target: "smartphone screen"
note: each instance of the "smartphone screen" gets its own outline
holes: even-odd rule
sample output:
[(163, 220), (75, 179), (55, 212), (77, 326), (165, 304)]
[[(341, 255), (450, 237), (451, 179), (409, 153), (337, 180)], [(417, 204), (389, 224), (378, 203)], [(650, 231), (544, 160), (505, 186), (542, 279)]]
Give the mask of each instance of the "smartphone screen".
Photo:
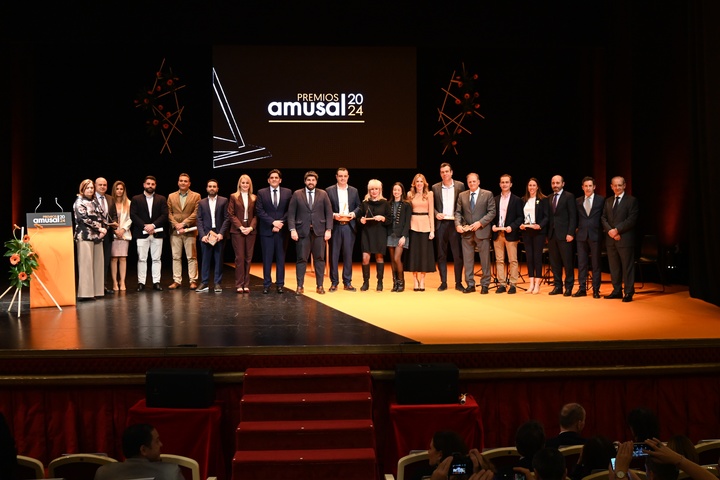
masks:
[(633, 451), (632, 456), (635, 457), (643, 457), (648, 455), (646, 451), (646, 444), (642, 442), (638, 442), (633, 444)]
[(614, 457), (612, 458), (611, 459), (611, 465), (613, 470), (615, 470), (615, 468), (616, 458)]

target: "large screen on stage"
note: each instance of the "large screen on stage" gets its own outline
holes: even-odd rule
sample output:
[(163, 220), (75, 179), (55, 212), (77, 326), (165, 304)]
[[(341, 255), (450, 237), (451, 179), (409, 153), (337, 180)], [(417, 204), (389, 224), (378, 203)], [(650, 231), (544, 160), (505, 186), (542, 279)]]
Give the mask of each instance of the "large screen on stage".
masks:
[(345, 167), (350, 168), (416, 168), (416, 53), (414, 48), (400, 47), (369, 47), (215, 46), (213, 52), (213, 168), (233, 167), (252, 168), (304, 168), (313, 169)]

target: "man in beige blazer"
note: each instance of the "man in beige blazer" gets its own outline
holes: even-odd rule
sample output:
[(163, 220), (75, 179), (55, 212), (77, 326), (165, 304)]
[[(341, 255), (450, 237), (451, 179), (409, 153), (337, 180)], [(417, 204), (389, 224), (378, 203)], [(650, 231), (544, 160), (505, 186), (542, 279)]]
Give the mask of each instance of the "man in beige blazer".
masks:
[(197, 207), (201, 199), (200, 194), (190, 190), (190, 176), (185, 173), (180, 173), (178, 181), (179, 190), (170, 194), (168, 198), (168, 215), (171, 226), (170, 238), (172, 257), (173, 282), (168, 288), (172, 290), (180, 288), (182, 281), (182, 253), (184, 249), (187, 258), (190, 289), (194, 291), (197, 287), (198, 271), (196, 248), (197, 227), (196, 223)]

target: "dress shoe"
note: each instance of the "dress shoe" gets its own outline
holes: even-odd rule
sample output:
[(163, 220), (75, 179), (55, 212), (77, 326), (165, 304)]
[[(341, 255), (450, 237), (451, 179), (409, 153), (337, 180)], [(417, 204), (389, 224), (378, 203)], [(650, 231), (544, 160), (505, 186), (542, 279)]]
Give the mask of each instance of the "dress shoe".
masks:
[(488, 294), (489, 292), (489, 291), (488, 287), (484, 286), (481, 288), (480, 294)]
[(510, 294), (515, 294), (516, 292), (516, 286), (512, 285), (509, 288), (507, 293)]
[(219, 285), (215, 285), (214, 288), (214, 293), (222, 293), (223, 290), (221, 286)]
[(284, 292), (284, 287), (282, 286), (278, 286), (277, 289), (277, 293), (279, 294), (283, 294)]
[(337, 291), (338, 287), (337, 285), (331, 285), (330, 289), (329, 287), (329, 292), (333, 292)]
[(198, 286), (196, 282), (191, 282), (189, 288), (192, 290), (196, 290)]
[(269, 294), (270, 290), (270, 288), (269, 287), (265, 287), (264, 286), (262, 294), (263, 293), (264, 294)]
[(495, 294), (501, 294), (506, 292), (506, 287), (501, 285), (502, 286), (497, 287)]
[(570, 289), (566, 289), (563, 294), (563, 296), (568, 297), (570, 297), (572, 294), (572, 290)]
[(578, 298), (576, 297), (584, 297), (587, 295), (586, 290), (581, 290), (583, 289), (579, 290), (571, 296)]
[(296, 291), (296, 295), (300, 295), (304, 294), (304, 288), (302, 287), (297, 287)]
[(556, 287), (550, 292), (549, 291), (549, 295), (558, 295), (563, 293), (562, 287), (558, 287), (560, 286)]
[(447, 290), (447, 283), (443, 282), (444, 283), (441, 283), (437, 290), (439, 291), (443, 291)]
[(324, 290), (323, 286), (318, 286), (316, 289), (316, 293), (319, 294), (325, 294), (325, 290)]
[(472, 293), (476, 292), (476, 290), (475, 286), (469, 286), (463, 289), (463, 293), (467, 294), (468, 293)]
[(633, 296), (632, 294), (627, 294), (622, 298), (622, 302), (627, 303), (632, 302)]
[(114, 290), (112, 289), (106, 288), (104, 289), (105, 293), (106, 294), (114, 294)]
[(604, 298), (607, 299), (619, 299), (623, 298), (622, 294), (619, 292), (613, 292), (610, 294), (605, 296)]
[(593, 298), (595, 299), (597, 299), (601, 298), (599, 291), (594, 291), (593, 294)]
[(154, 290), (158, 291), (162, 291), (163, 289), (160, 284), (161, 283), (154, 283), (153, 288)]
[(208, 292), (209, 291), (209, 287), (207, 284), (203, 283), (195, 290), (198, 293)]
[(145, 287), (145, 285), (141, 283), (139, 283), (137, 289), (138, 292), (143, 291)]
[(348, 284), (343, 286), (344, 290), (349, 291), (355, 292), (357, 290), (352, 284)]
[(181, 287), (180, 283), (174, 282), (168, 286), (168, 289), (171, 290), (177, 289)]
[(464, 289), (463, 285), (460, 283), (459, 283), (455, 285), (455, 290), (462, 292)]

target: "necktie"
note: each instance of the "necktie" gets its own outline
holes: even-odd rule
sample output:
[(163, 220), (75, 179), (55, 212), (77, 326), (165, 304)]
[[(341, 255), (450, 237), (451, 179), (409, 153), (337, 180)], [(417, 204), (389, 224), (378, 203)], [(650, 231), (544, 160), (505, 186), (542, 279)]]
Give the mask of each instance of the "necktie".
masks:
[(552, 205), (553, 207), (553, 212), (555, 212), (557, 207), (558, 199), (559, 194), (557, 192), (554, 196)]
[(471, 210), (474, 210), (476, 202), (475, 199), (475, 192), (473, 192), (471, 193), (470, 206)]
[(620, 197), (618, 196), (616, 196), (615, 199), (613, 206), (613, 211), (615, 210), (620, 201)]
[(585, 200), (585, 210), (587, 215), (589, 216), (590, 214), (591, 208), (591, 204), (590, 197), (586, 197)]
[(308, 194), (308, 202), (311, 209), (312, 209), (313, 205), (313, 195), (314, 191), (312, 190), (310, 190)]
[(274, 207), (277, 207), (278, 205), (277, 193), (277, 189), (274, 189), (273, 192), (273, 203)]

